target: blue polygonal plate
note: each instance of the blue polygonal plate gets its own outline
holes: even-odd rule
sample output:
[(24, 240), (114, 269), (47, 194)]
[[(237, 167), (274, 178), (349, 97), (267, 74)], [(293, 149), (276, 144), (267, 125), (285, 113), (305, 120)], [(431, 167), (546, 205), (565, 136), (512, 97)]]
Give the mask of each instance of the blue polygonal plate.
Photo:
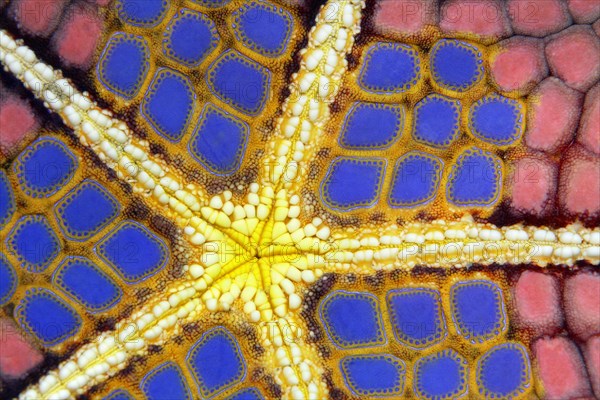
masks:
[(405, 374), (406, 370), (404, 362), (395, 356), (384, 354), (380, 355), (364, 355), (344, 357), (340, 362), (341, 368), (346, 384), (355, 395), (364, 396), (393, 396), (400, 399), (404, 389)]
[(24, 329), (39, 340), (44, 346), (52, 346), (62, 342), (68, 338), (73, 336), (80, 328), (82, 324), (82, 320), (76, 310), (51, 291), (43, 288), (33, 288), (28, 290), (15, 309), (14, 313), (17, 320)]
[(374, 205), (378, 200), (381, 190), (382, 179), (385, 171), (385, 160), (381, 158), (339, 157), (334, 159), (328, 170), (326, 175), (321, 184), (320, 191), (321, 196), (326, 205), (334, 210), (345, 211), (361, 207), (369, 207)]
[(496, 283), (489, 281), (474, 280), (455, 283), (451, 288), (450, 293), (450, 302), (453, 320), (456, 326), (458, 333), (473, 343), (480, 343), (496, 337), (507, 328), (507, 320), (502, 292), (500, 288)]
[(378, 42), (366, 50), (363, 62), (358, 79), (359, 86), (366, 91), (378, 94), (393, 94), (406, 92), (417, 84), (421, 78), (421, 66), (420, 57), (418, 51), (413, 46), (398, 43)]
[(143, 378), (140, 384), (140, 388), (148, 400), (161, 400), (172, 399), (183, 400), (192, 399), (192, 395), (181, 370), (178, 365), (173, 362), (166, 362), (152, 370)]
[(233, 13), (234, 17), (232, 26), (237, 40), (250, 49), (264, 56), (271, 57), (277, 57), (284, 53), (290, 38), (293, 26), (293, 19), (289, 12), (265, 1), (258, 2), (252, 1), (245, 4)]
[(43, 198), (51, 196), (62, 188), (71, 180), (78, 165), (77, 159), (62, 141), (54, 138), (45, 136), (39, 138), (26, 148), (19, 156), (13, 165), (13, 169), (17, 176), (20, 186), (27, 195), (34, 198)]
[(405, 208), (409, 208), (423, 205), (428, 203), (434, 199), (438, 191), (444, 164), (441, 159), (432, 155), (418, 151), (412, 151), (399, 158), (394, 169), (392, 180), (392, 185), (389, 195), (389, 203), (391, 207)]
[(515, 398), (527, 390), (531, 384), (531, 370), (530, 363), (527, 351), (523, 345), (518, 343), (505, 343), (496, 346), (487, 351), (479, 360), (477, 364), (477, 385), (479, 394), (487, 399), (498, 399)]
[(164, 34), (163, 47), (163, 52), (172, 59), (188, 67), (195, 67), (201, 64), (212, 51), (217, 47), (219, 40), (219, 36), (213, 21), (205, 15), (201, 13), (186, 9), (181, 9), (169, 23)]
[(340, 135), (339, 142), (341, 147), (352, 149), (371, 150), (388, 148), (400, 138), (403, 129), (405, 116), (404, 106), (400, 105), (388, 105), (381, 103), (375, 103), (357, 102), (352, 105), (347, 114)]
[(430, 52), (430, 68), (433, 81), (443, 88), (449, 90), (457, 92), (464, 92), (472, 88), (482, 80), (484, 75), (484, 69), (482, 55), (481, 51), (472, 44), (462, 41), (450, 39), (442, 39), (435, 44)]
[(104, 311), (113, 307), (117, 304), (122, 295), (122, 290), (114, 281), (114, 280), (99, 267), (87, 258), (81, 257), (67, 257), (59, 266), (53, 274), (53, 284), (60, 288), (63, 292), (77, 302), (83, 305), (91, 312), (97, 312)]
[(340, 348), (357, 348), (383, 345), (386, 341), (381, 318), (381, 311), (376, 297), (368, 293), (358, 292), (335, 291), (327, 296), (318, 307), (321, 320), (330, 338)]
[(216, 327), (203, 335), (192, 347), (186, 358), (187, 365), (197, 382), (199, 392), (202, 397), (211, 397), (242, 380), (246, 373), (246, 363), (236, 340), (229, 331), (222, 327)]
[(496, 203), (499, 197), (502, 185), (503, 174), (502, 167), (502, 162), (499, 157), (490, 152), (484, 151), (476, 147), (472, 147), (465, 150), (461, 153), (452, 167), (448, 180), (448, 184), (446, 194), (449, 202), (457, 206), (473, 207), (482, 206), (489, 207)]
[(138, 36), (121, 32), (115, 32), (107, 42), (97, 66), (97, 72), (98, 80), (109, 90), (127, 99), (130, 99), (137, 95), (147, 75), (149, 68), (150, 50), (147, 42), (142, 36)]

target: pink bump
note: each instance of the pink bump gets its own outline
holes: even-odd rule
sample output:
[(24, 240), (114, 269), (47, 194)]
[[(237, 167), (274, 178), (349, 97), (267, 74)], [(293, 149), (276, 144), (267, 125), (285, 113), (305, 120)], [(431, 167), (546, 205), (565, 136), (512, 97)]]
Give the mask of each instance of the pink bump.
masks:
[(600, 76), (600, 43), (600, 39), (590, 27), (582, 26), (574, 26), (554, 36), (546, 46), (546, 56), (550, 69), (554, 75), (562, 79), (565, 83), (571, 87), (581, 91), (586, 91), (597, 81)]
[(381, 33), (412, 34), (418, 33), (428, 25), (434, 25), (437, 21), (437, 6), (435, 0), (381, 0), (378, 3), (374, 19), (375, 28)]
[(588, 91), (585, 100), (583, 113), (578, 134), (578, 141), (589, 150), (600, 155), (600, 84), (596, 84), (593, 88)]
[(544, 55), (544, 46), (542, 40), (523, 37), (514, 37), (500, 43), (500, 49), (491, 63), (491, 75), (500, 90), (508, 92), (517, 90), (525, 94), (547, 76), (548, 70)]
[(533, 344), (533, 351), (537, 361), (539, 377), (543, 387), (544, 394), (543, 398), (551, 400), (559, 400), (576, 398), (590, 396), (591, 393), (583, 361), (581, 356), (575, 344), (565, 337), (557, 337), (555, 338), (546, 338), (540, 339)]
[(583, 95), (568, 87), (557, 78), (549, 77), (544, 80), (534, 91), (530, 96), (528, 101), (529, 109), (527, 123), (528, 127), (525, 136), (525, 142), (530, 148), (547, 152), (554, 152), (572, 140), (578, 123)]
[(570, 278), (566, 281), (564, 290), (565, 312), (567, 325), (571, 333), (575, 334), (579, 338), (584, 340), (600, 332), (600, 275), (588, 273), (580, 273), (575, 276)]
[(101, 35), (102, 27), (102, 22), (97, 15), (96, 12), (89, 7), (74, 7), (69, 12), (69, 17), (66, 23), (62, 25), (54, 35), (53, 40), (54, 47), (61, 58), (67, 65), (79, 68), (85, 68), (89, 66)]
[(42, 354), (20, 335), (12, 321), (5, 319), (0, 319), (0, 332), (1, 336), (0, 345), (0, 375), (5, 378), (18, 378), (32, 369), (42, 362), (43, 358)]
[(26, 136), (34, 132), (38, 128), (39, 124), (32, 109), (27, 102), (15, 96), (9, 95), (6, 99), (0, 100), (0, 149), (5, 152), (9, 152)]
[(565, 28), (571, 23), (571, 19), (564, 3), (559, 0), (508, 0), (508, 11), (515, 33), (532, 36), (543, 37), (549, 34), (557, 32)]
[(493, 41), (508, 36), (511, 32), (510, 23), (506, 14), (506, 10), (501, 2), (496, 0), (449, 0), (442, 7), (440, 17), (440, 28), (447, 33), (463, 33), (476, 35), (481, 39), (487, 41)]
[(567, 4), (571, 15), (577, 24), (589, 24), (593, 22), (600, 17), (600, 2), (595, 0), (567, 0)]
[(554, 276), (537, 272), (530, 271), (526, 271), (520, 276), (515, 288), (516, 310), (521, 324), (528, 327), (534, 328), (537, 334), (549, 334), (555, 331), (561, 327), (563, 318), (559, 301), (560, 299), (560, 294), (557, 280)]
[(574, 146), (565, 154), (563, 163), (560, 172), (559, 185), (562, 189), (559, 201), (563, 213), (570, 215), (581, 215), (594, 216), (600, 213), (600, 161), (598, 157), (593, 155), (582, 148), (578, 146)]
[(584, 354), (587, 365), (588, 374), (595, 394), (597, 398), (600, 398), (600, 336), (596, 336), (589, 339), (585, 345)]
[(16, 0), (11, 7), (11, 13), (20, 27), (29, 33), (38, 36), (47, 36), (56, 28), (67, 0)]
[(558, 169), (553, 161), (547, 156), (541, 154), (533, 156), (526, 156), (517, 161), (514, 166), (514, 171), (510, 180), (512, 184), (511, 198), (511, 205), (514, 209), (524, 213), (542, 215), (551, 210), (554, 205), (554, 199), (556, 192)]

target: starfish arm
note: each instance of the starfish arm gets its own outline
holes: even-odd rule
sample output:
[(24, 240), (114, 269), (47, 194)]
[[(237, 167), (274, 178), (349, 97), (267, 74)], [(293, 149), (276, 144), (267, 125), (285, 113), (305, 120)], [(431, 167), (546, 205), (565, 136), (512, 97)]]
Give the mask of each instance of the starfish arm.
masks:
[(286, 317), (263, 325), (261, 337), (264, 346), (268, 351), (266, 364), (271, 370), (277, 382), (283, 388), (283, 397), (289, 399), (307, 399), (314, 400), (327, 398), (328, 392), (326, 384), (322, 379), (324, 371), (321, 365), (321, 359), (315, 347), (305, 342), (303, 338), (306, 333), (302, 322), (297, 313), (289, 313)]
[(471, 218), (466, 217), (456, 222), (437, 221), (433, 223), (414, 223), (402, 227), (392, 226), (382, 234), (379, 230), (365, 230), (359, 233), (341, 230), (332, 232), (331, 250), (323, 255), (327, 263), (326, 272), (370, 272), (383, 269), (409, 269), (417, 265), (446, 268), (451, 267), (466, 267), (474, 263), (488, 265), (496, 263), (503, 264), (535, 263), (541, 266), (550, 264), (571, 266), (580, 261), (597, 263), (600, 258), (600, 228), (588, 229), (576, 224), (558, 229), (518, 225), (499, 228), (491, 224), (474, 222)]
[(290, 89), (290, 94), (283, 106), (282, 116), (278, 120), (274, 135), (268, 145), (262, 173), (262, 183), (293, 190), (300, 188), (308, 173), (308, 165), (318, 149), (323, 130), (330, 118), (329, 107), (334, 100), (347, 67), (346, 55), (351, 51), (354, 41), (354, 37), (360, 30), (361, 13), (365, 5), (363, 0), (331, 0), (322, 7), (316, 19), (316, 23), (309, 33), (308, 46), (300, 52), (301, 59), (299, 72), (293, 74)]
[(129, 317), (117, 323), (115, 329), (104, 332), (88, 343), (80, 347), (73, 355), (46, 374), (35, 384), (29, 387), (20, 394), (19, 399), (69, 399), (85, 393), (94, 386), (105, 381), (127, 366), (132, 357), (145, 355), (150, 345), (162, 345), (179, 333), (185, 323), (194, 321), (204, 308), (200, 296), (205, 290), (199, 289), (203, 286), (198, 281), (188, 280), (171, 286), (162, 296), (154, 298)]

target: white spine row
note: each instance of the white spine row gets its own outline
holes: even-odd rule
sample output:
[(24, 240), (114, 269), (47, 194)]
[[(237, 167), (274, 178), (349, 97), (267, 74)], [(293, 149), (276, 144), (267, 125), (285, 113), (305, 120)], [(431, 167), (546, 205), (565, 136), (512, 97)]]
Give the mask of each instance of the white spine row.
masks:
[(564, 265), (571, 266), (580, 261), (586, 261), (594, 264), (600, 262), (600, 228), (588, 229), (578, 224), (574, 224), (564, 228), (556, 229), (541, 227), (516, 225), (499, 228), (493, 225), (474, 222), (471, 217), (465, 217), (462, 221), (456, 222), (435, 221), (427, 224), (414, 223), (403, 227), (392, 226), (384, 235), (379, 230), (363, 231), (351, 238), (346, 232), (332, 232), (333, 242), (332, 248), (324, 257), (322, 268), (338, 271), (371, 272), (375, 270), (409, 269), (417, 265), (424, 265), (441, 268), (456, 267), (467, 267), (474, 263), (489, 265), (494, 263), (505, 264), (534, 263), (539, 266), (554, 265)]
[(361, 15), (365, 0), (331, 0), (320, 9), (315, 26), (309, 31), (308, 47), (300, 51), (301, 59), (299, 71), (291, 76), (293, 81), (290, 87), (290, 95), (284, 103), (282, 116), (278, 121), (273, 140), (269, 144), (269, 156), (265, 158), (263, 181), (278, 187), (282, 186), (287, 188), (298, 187), (307, 175), (307, 167), (319, 145), (323, 130), (330, 117), (329, 106), (335, 99), (343, 76), (347, 69), (346, 57), (350, 52), (354, 43), (354, 37), (360, 30)]

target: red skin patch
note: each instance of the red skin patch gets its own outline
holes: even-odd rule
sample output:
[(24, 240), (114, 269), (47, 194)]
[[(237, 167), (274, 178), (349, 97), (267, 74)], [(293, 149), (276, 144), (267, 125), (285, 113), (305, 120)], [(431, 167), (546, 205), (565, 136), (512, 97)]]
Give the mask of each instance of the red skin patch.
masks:
[(431, 0), (383, 0), (378, 3), (374, 19), (375, 28), (382, 33), (410, 34), (414, 34), (419, 32), (428, 25), (434, 25), (437, 21), (437, 5), (435, 1)]
[(558, 337), (554, 338), (542, 338), (535, 342), (532, 347), (535, 355), (538, 367), (539, 379), (541, 381), (546, 399), (569, 399), (590, 396), (591, 393), (583, 361), (581, 356), (575, 344), (565, 337)]
[(589, 339), (586, 344), (584, 350), (584, 354), (587, 365), (587, 368), (591, 383), (596, 397), (600, 397), (600, 336), (596, 336)]
[(447, 33), (461, 33), (474, 34), (483, 40), (490, 41), (510, 35), (511, 31), (510, 24), (503, 5), (497, 0), (452, 0), (445, 3), (441, 9), (440, 20), (440, 28)]
[(539, 39), (520, 37), (514, 37), (499, 43), (500, 49), (491, 63), (490, 70), (492, 77), (499, 89), (506, 92), (517, 91), (524, 94), (528, 93), (532, 89), (543, 79), (547, 76), (548, 70), (544, 55), (544, 47), (543, 42)]
[(583, 96), (578, 92), (568, 87), (558, 79), (554, 77), (548, 77), (531, 94), (528, 100), (529, 111), (527, 121), (527, 130), (525, 134), (525, 142), (530, 148), (550, 153), (554, 152), (564, 145), (570, 142), (574, 136), (580, 115)]
[(541, 215), (552, 209), (556, 192), (558, 169), (555, 163), (548, 157), (542, 154), (537, 155), (526, 156), (517, 161), (514, 165), (514, 170), (509, 181), (512, 185), (511, 193), (512, 197), (511, 206), (517, 211), (528, 214)]
[(39, 123), (33, 111), (27, 102), (15, 96), (10, 95), (5, 99), (0, 100), (0, 152), (10, 153), (21, 140), (26, 136), (32, 133), (38, 129)]
[(40, 351), (35, 348), (26, 340), (22, 337), (13, 323), (7, 319), (0, 319), (0, 376), (7, 378), (19, 378), (43, 361), (43, 357)]
[(15, 20), (22, 29), (33, 35), (45, 37), (49, 35), (56, 27), (59, 21), (67, 0), (17, 0), (11, 6), (10, 12)]
[(597, 215), (600, 211), (600, 161), (598, 157), (578, 146), (574, 146), (565, 154), (563, 163), (560, 172), (559, 185), (562, 189), (563, 193), (560, 197), (560, 205), (563, 213), (569, 215), (583, 214), (585, 213), (591, 216)]
[(559, 0), (508, 0), (508, 13), (512, 23), (512, 27), (515, 33), (539, 37), (543, 37), (552, 33), (558, 32), (570, 25), (571, 19), (564, 3)]
[(525, 271), (520, 277), (514, 289), (516, 308), (519, 322), (522, 326), (533, 328), (537, 335), (549, 334), (558, 330), (562, 325), (563, 320), (562, 311), (560, 305), (560, 293), (557, 280), (554, 276), (532, 271)]
[(584, 111), (581, 120), (577, 140), (589, 150), (599, 155), (600, 155), (600, 84), (596, 84), (586, 95), (584, 106)]
[(568, 9), (575, 22), (579, 24), (589, 24), (593, 22), (600, 17), (600, 2), (593, 0), (567, 0)]
[(102, 26), (102, 22), (93, 9), (75, 6), (69, 10), (69, 16), (66, 21), (57, 31), (53, 37), (53, 45), (57, 53), (66, 64), (72, 67), (83, 68), (89, 67), (98, 42), (101, 36)]
[(580, 339), (585, 340), (594, 335), (600, 333), (600, 275), (596, 275), (589, 273), (580, 273), (575, 276), (568, 279), (565, 284), (564, 292), (565, 310), (566, 320), (569, 331)]
[(600, 39), (590, 27), (582, 26), (574, 26), (554, 36), (548, 43), (545, 50), (548, 63), (550, 69), (554, 75), (562, 79), (565, 83), (571, 87), (581, 91), (586, 91), (597, 81), (600, 76), (600, 60), (598, 56), (600, 53)]

